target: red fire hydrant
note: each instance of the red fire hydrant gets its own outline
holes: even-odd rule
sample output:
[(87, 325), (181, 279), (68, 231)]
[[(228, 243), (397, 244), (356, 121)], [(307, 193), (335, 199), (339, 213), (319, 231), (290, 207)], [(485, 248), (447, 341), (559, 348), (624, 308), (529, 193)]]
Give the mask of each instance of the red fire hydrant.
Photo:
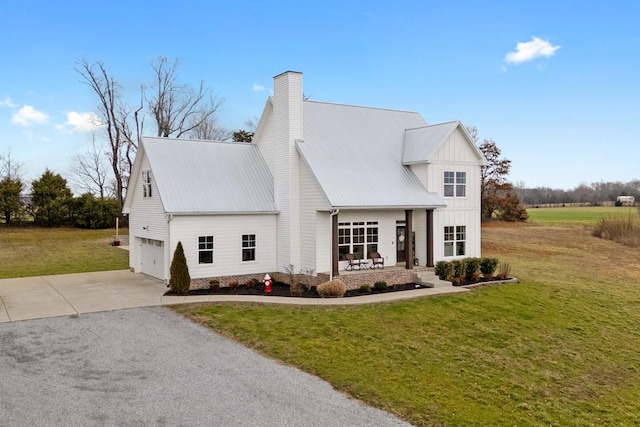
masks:
[(263, 281), (265, 288), (264, 292), (267, 293), (271, 293), (272, 280), (268, 273), (266, 274)]

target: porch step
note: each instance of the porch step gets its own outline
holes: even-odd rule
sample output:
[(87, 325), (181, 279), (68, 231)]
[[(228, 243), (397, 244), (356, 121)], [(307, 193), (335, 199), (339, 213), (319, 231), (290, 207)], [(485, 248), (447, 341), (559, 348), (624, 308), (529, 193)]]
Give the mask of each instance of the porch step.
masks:
[(432, 288), (437, 288), (452, 287), (452, 283), (448, 281), (443, 281), (438, 278), (433, 271), (423, 271), (417, 273), (419, 283), (424, 286)]

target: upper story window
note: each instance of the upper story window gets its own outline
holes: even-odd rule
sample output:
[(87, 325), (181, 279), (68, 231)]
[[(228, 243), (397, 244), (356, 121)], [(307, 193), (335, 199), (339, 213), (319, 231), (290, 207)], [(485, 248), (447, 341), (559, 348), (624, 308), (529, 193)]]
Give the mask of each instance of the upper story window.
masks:
[(247, 234), (242, 236), (242, 261), (255, 261), (256, 257), (256, 234)]
[(145, 171), (142, 171), (142, 175), (143, 197), (152, 197), (152, 177), (150, 169)]
[(466, 172), (444, 171), (444, 197), (466, 197)]

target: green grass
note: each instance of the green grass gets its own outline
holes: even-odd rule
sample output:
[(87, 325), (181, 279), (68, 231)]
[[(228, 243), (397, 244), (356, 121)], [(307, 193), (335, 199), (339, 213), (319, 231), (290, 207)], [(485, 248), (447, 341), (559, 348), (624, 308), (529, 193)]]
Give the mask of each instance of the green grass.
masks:
[(230, 304), (179, 306), (174, 309), (209, 327), (283, 362), (299, 367), (330, 382), (338, 390), (393, 413), (417, 425), (570, 425), (640, 425), (640, 264), (637, 251), (591, 236), (583, 225), (584, 217), (558, 225), (492, 225), (483, 229), (483, 256), (494, 256), (511, 263), (522, 283), (488, 287), (461, 295), (444, 296), (390, 304), (355, 307), (288, 307)]
[(630, 215), (635, 215), (637, 211), (635, 207), (620, 207), (611, 206), (607, 207), (577, 207), (555, 208), (530, 208), (526, 210), (529, 215), (529, 222), (535, 224), (570, 224), (595, 225), (601, 218), (622, 217), (626, 217)]
[[(22, 277), (43, 275), (124, 269), (128, 268), (128, 252), (110, 245), (115, 230), (84, 230), (68, 228), (56, 228), (52, 229), (31, 227), (25, 228), (0, 227), (0, 278)], [(124, 234), (128, 233), (125, 228)]]

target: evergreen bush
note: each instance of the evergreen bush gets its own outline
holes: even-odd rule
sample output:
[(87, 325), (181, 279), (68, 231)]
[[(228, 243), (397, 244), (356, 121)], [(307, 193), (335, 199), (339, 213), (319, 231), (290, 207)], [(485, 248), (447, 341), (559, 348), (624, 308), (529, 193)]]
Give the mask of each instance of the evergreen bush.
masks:
[(185, 295), (189, 293), (191, 280), (187, 263), (183, 248), (182, 243), (179, 241), (174, 252), (173, 259), (170, 268), (170, 282), (169, 280), (170, 289), (175, 293), (181, 295)]
[(481, 258), (480, 263), (480, 270), (485, 280), (490, 280), (493, 276), (497, 268), (499, 261), (497, 258)]
[(445, 280), (443, 281), (449, 280), (452, 274), (452, 266), (451, 262), (445, 261), (440, 261), (436, 263), (435, 271), (434, 271), (437, 276), (438, 276), (440, 280)]

